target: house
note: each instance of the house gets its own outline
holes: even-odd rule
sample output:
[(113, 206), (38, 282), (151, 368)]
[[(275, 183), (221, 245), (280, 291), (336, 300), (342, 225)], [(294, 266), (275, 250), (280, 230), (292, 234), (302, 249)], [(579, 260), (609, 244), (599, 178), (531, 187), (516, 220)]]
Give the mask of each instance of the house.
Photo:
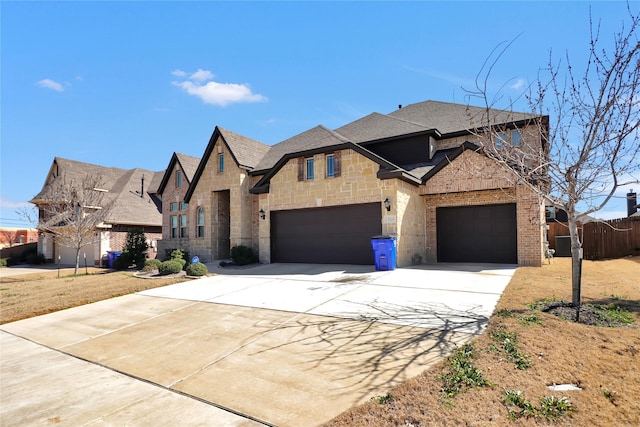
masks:
[(20, 245), (28, 243), (33, 243), (37, 242), (38, 236), (36, 229), (29, 229), (10, 227), (0, 227), (0, 248), (11, 247), (16, 245)]
[(185, 195), (191, 183), (200, 162), (200, 158), (174, 152), (171, 158), (160, 183), (157, 192), (162, 201), (162, 238), (158, 243), (159, 258), (164, 258), (167, 251), (179, 248), (186, 249), (189, 245), (189, 238), (197, 235), (197, 230), (192, 230), (190, 224), (198, 223), (198, 216), (203, 213), (199, 211), (189, 213)]
[[(334, 130), (319, 125), (270, 147), (220, 128), (215, 129), (185, 196), (191, 218), (198, 222), (198, 212), (203, 212), (204, 220), (191, 226), (196, 235), (188, 240), (190, 252), (207, 261), (227, 258), (231, 246), (247, 244), (258, 251), (261, 262), (296, 262), (354, 264), (373, 264), (370, 237), (382, 234), (396, 236), (398, 266), (443, 262), (493, 262), (540, 266), (544, 256), (545, 203), (535, 192), (518, 182), (494, 161), (479, 150), (484, 140), (471, 124), (473, 119), (485, 113), (484, 109), (449, 103), (426, 101), (400, 108), (389, 114), (374, 113)], [(547, 118), (495, 111), (493, 124), (500, 126), (499, 143), (511, 141), (513, 145), (545, 150), (544, 124)]]
[[(128, 170), (80, 162), (55, 156), (42, 189), (30, 202), (39, 207), (39, 219), (44, 219), (47, 204), (56, 203), (55, 185), (59, 183), (78, 183), (90, 177), (100, 177), (101, 188), (94, 188), (95, 191), (104, 193), (109, 206), (105, 219), (95, 230), (95, 238), (92, 243), (82, 248), (82, 253), (92, 265), (100, 266), (106, 259), (108, 251), (121, 251), (124, 247), (128, 231), (137, 228), (144, 232), (150, 245), (149, 254), (151, 258), (155, 257), (156, 242), (162, 238), (162, 216), (160, 199), (156, 195), (157, 189), (164, 172), (155, 172), (138, 168)], [(41, 233), (38, 240), (38, 252), (44, 254), (46, 258), (58, 261), (62, 264), (75, 264), (75, 249), (63, 246), (57, 243), (51, 234)], [(93, 208), (102, 209), (98, 206)]]

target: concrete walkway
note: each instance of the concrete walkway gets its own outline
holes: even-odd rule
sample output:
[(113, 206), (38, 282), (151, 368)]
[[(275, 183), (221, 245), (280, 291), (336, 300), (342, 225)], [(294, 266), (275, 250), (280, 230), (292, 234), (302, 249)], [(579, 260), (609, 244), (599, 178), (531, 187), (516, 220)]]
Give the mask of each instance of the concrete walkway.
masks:
[(309, 426), (321, 424), (351, 407), (388, 392), (389, 388), (419, 373), (453, 351), (455, 345), (466, 342), (483, 330), (496, 303), (515, 270), (514, 266), (446, 266), (400, 269), (389, 272), (374, 272), (372, 267), (274, 264), (248, 269), (224, 270), (224, 274), (142, 292), (1, 326), (1, 425), (45, 424), (50, 419), (65, 425), (105, 424), (166, 425), (251, 425), (257, 422), (281, 426)]

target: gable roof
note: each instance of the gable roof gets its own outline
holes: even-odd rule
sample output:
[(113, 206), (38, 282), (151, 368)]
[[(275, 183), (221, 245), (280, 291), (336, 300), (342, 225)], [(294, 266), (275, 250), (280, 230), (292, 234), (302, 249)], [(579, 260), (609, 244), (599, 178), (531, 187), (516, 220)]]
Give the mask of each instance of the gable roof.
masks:
[[(408, 105), (387, 115), (391, 117), (408, 121), (414, 123), (419, 124), (431, 129), (436, 129), (442, 134), (447, 134), (466, 131), (475, 127), (483, 127), (486, 121), (486, 108), (430, 100)], [(495, 109), (490, 109), (492, 115), (491, 120), (492, 124), (499, 124), (527, 120), (537, 117), (531, 114)]]
[(180, 153), (174, 152), (164, 173), (157, 187), (157, 194), (163, 194), (165, 188), (170, 179), (171, 175), (177, 164), (178, 164), (188, 184), (191, 182), (194, 176), (201, 158), (195, 157)]
[(420, 124), (410, 122), (403, 119), (377, 113), (373, 113), (369, 115), (336, 129), (335, 132), (339, 133), (355, 143), (359, 143), (382, 140), (400, 136), (405, 136), (429, 131), (438, 132), (433, 129)]
[(266, 154), (254, 168), (254, 174), (267, 171), (275, 166), (285, 155), (340, 145), (350, 141), (338, 133), (320, 125), (310, 129), (270, 147), (269, 151)]
[(219, 137), (226, 144), (235, 163), (241, 168), (247, 170), (252, 170), (255, 166), (263, 157), (269, 151), (270, 147), (258, 141), (252, 139), (216, 126), (209, 140), (208, 144), (195, 172), (185, 195), (185, 201), (189, 202), (197, 184), (210, 158), (216, 143)]
[[(159, 179), (165, 172), (155, 172), (139, 168), (128, 170), (112, 167), (108, 167), (61, 158), (55, 157), (42, 189), (30, 202), (36, 204), (55, 200), (55, 195), (51, 184), (58, 179), (64, 179), (70, 182), (80, 182), (88, 176), (99, 177), (102, 181), (101, 186), (108, 191), (105, 197), (113, 203), (105, 222), (113, 224), (160, 226), (162, 222), (162, 218), (159, 201), (155, 196)], [(143, 175), (145, 182), (145, 195), (141, 195)]]

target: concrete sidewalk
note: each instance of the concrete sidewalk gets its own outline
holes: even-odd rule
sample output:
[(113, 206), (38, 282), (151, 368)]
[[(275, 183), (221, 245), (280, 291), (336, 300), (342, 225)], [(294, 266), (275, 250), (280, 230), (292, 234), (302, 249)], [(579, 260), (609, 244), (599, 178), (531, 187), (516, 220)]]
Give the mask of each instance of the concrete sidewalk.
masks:
[[(130, 425), (157, 415), (157, 425), (175, 425), (169, 413), (165, 419), (151, 410), (178, 412), (195, 404), (207, 406), (206, 414), (228, 409), (213, 425), (244, 425), (256, 420), (279, 426), (309, 426), (321, 424), (356, 404), (387, 393), (389, 388), (417, 374), (481, 332), (515, 267), (470, 268), (465, 271), (419, 268), (375, 273), (370, 267), (282, 265), (271, 265), (242, 270), (238, 275), (220, 275), (143, 292), (0, 326), (2, 332), (2, 425), (25, 425), (59, 417), (62, 424), (77, 425), (79, 420), (109, 423), (113, 420), (127, 420)], [(126, 373), (127, 390), (148, 389), (149, 396), (122, 397), (117, 410), (90, 403), (94, 399), (101, 399), (105, 381), (92, 376), (95, 369), (117, 389), (125, 386), (123, 379), (109, 379)], [(199, 424), (199, 412), (186, 409), (179, 425)], [(81, 388), (57, 378), (74, 375), (89, 378)], [(50, 397), (27, 399), (22, 391), (31, 387)], [(174, 400), (170, 408), (154, 403), (155, 397)], [(60, 383), (60, 389), (48, 389), (50, 382)], [(85, 395), (87, 405), (73, 404)], [(16, 350), (5, 355), (5, 343)], [(183, 404), (188, 395), (198, 400)], [(29, 355), (17, 361), (22, 350)], [(181, 393), (170, 398), (163, 393)], [(5, 378), (11, 379), (6, 389)]]

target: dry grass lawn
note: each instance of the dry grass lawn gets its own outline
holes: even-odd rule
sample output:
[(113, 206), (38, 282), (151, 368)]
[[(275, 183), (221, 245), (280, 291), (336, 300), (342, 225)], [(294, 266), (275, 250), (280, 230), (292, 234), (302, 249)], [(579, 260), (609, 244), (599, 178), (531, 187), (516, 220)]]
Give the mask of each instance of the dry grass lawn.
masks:
[(110, 272), (104, 269), (88, 268), (89, 275), (83, 275), (73, 276), (73, 269), (61, 269), (59, 279), (57, 271), (4, 277), (0, 280), (0, 324), (40, 315), (60, 310), (148, 289), (180, 282), (186, 280), (173, 278), (161, 279), (145, 279), (134, 277), (132, 273), (126, 272)]
[[(540, 268), (519, 268), (503, 294), (484, 334), (473, 341), (476, 355), (472, 362), (493, 385), (469, 389), (453, 398), (442, 396), (442, 375), (450, 371), (446, 360), (399, 386), (389, 390), (388, 394), (349, 411), (329, 422), (327, 426), (470, 426), (505, 425), (636, 426), (640, 426), (640, 257), (606, 261), (585, 261), (583, 265), (583, 295), (585, 303), (602, 304), (618, 304), (632, 313), (636, 323), (632, 326), (610, 328), (573, 323), (527, 305), (536, 301), (546, 299), (571, 300), (570, 259), (558, 258)], [(507, 405), (503, 402), (506, 390), (522, 391), (525, 399), (538, 411), (541, 407), (540, 398), (547, 396), (566, 397), (576, 410), (571, 414), (563, 415), (554, 421), (539, 414), (510, 419)], [(530, 368), (518, 370), (501, 345), (490, 336), (497, 331), (516, 333), (518, 352), (529, 357)], [(548, 385), (567, 383), (579, 385), (581, 391), (550, 391)]]

